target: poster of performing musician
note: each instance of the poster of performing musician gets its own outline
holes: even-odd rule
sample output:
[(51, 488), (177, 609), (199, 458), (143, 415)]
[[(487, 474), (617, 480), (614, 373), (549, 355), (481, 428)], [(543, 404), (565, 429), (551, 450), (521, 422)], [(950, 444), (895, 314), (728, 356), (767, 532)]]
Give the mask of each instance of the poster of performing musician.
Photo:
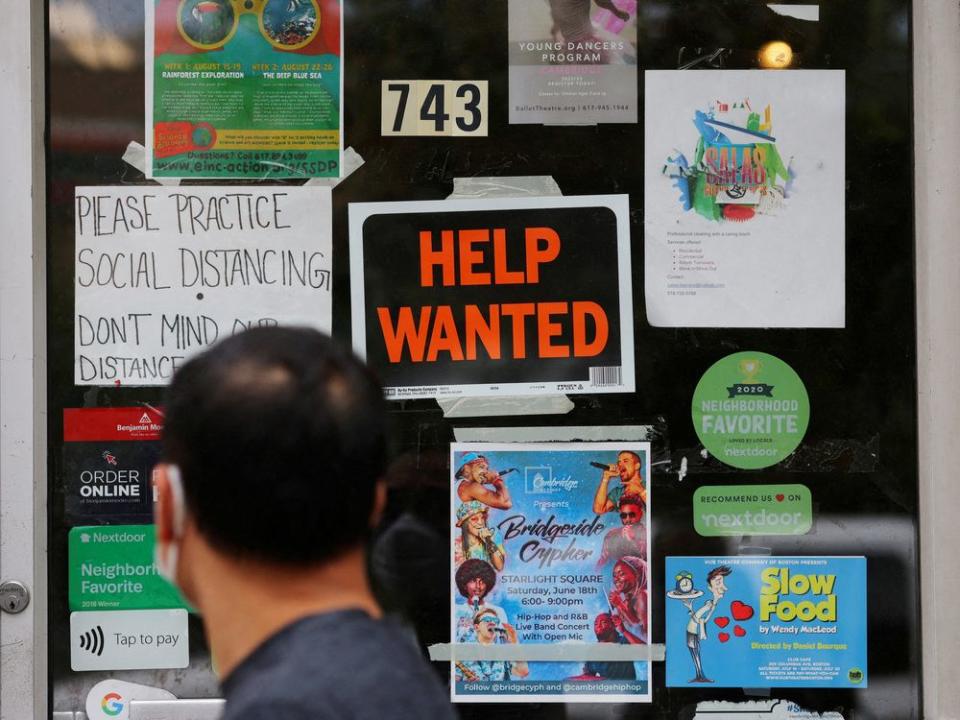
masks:
[[(454, 643), (451, 691), (454, 702), (650, 702), (651, 696), (649, 662), (578, 657), (577, 648), (601, 644), (646, 645), (650, 634), (650, 444), (637, 442), (521, 444), (456, 443), (451, 446), (451, 636)], [(492, 645), (518, 644), (558, 645), (557, 661), (457, 659), (457, 646), (469, 644)]]

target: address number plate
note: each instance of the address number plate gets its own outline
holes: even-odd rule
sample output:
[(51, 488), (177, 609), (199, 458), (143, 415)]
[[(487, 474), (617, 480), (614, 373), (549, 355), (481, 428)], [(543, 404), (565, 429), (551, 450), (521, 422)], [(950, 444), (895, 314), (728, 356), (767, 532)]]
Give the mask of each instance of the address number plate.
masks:
[(488, 133), (488, 81), (383, 80), (381, 93), (382, 103), (381, 131), (383, 136), (468, 136), (485, 137)]

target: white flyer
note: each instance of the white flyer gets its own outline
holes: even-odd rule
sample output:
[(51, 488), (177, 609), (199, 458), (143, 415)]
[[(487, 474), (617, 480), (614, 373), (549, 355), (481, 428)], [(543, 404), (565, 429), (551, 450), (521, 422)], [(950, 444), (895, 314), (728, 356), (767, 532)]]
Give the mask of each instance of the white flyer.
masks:
[(840, 328), (845, 326), (845, 78), (843, 70), (773, 71), (741, 70), (679, 71), (649, 71), (645, 73), (645, 292), (648, 321), (656, 327), (801, 327)]
[(81, 385), (165, 386), (180, 364), (220, 340), (254, 326), (301, 325), (329, 331), (331, 326), (332, 233), (331, 190), (325, 187), (123, 187), (77, 187), (75, 197), (75, 384)]

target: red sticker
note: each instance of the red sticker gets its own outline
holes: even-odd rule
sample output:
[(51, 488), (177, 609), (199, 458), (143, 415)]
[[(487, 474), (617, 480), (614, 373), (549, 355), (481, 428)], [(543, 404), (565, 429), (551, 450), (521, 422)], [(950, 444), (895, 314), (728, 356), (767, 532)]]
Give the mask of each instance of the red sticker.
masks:
[(746, 634), (746, 630), (742, 627), (737, 624), (734, 628), (734, 634), (738, 637), (744, 637)]
[(729, 641), (730, 637), (729, 633), (723, 632), (718, 633), (718, 638), (721, 643), (725, 643)]
[(724, 616), (720, 616), (715, 618), (714, 619), (715, 624), (721, 628), (726, 628), (730, 621), (729, 618)]

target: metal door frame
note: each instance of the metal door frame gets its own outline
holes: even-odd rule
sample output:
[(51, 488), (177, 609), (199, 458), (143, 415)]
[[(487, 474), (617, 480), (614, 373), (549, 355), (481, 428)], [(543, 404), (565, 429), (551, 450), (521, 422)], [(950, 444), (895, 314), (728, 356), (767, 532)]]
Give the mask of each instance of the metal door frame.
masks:
[(0, 719), (13, 720), (47, 717), (47, 604), (46, 519), (47, 515), (46, 442), (45, 172), (44, 167), (44, 9), (41, 0), (15, 0), (3, 3), (3, 21), (0, 25), (0, 97), (4, 100), (0, 128), (0, 358), (0, 580), (18, 579), (28, 587), (31, 598), (26, 610), (16, 615), (0, 613)]

